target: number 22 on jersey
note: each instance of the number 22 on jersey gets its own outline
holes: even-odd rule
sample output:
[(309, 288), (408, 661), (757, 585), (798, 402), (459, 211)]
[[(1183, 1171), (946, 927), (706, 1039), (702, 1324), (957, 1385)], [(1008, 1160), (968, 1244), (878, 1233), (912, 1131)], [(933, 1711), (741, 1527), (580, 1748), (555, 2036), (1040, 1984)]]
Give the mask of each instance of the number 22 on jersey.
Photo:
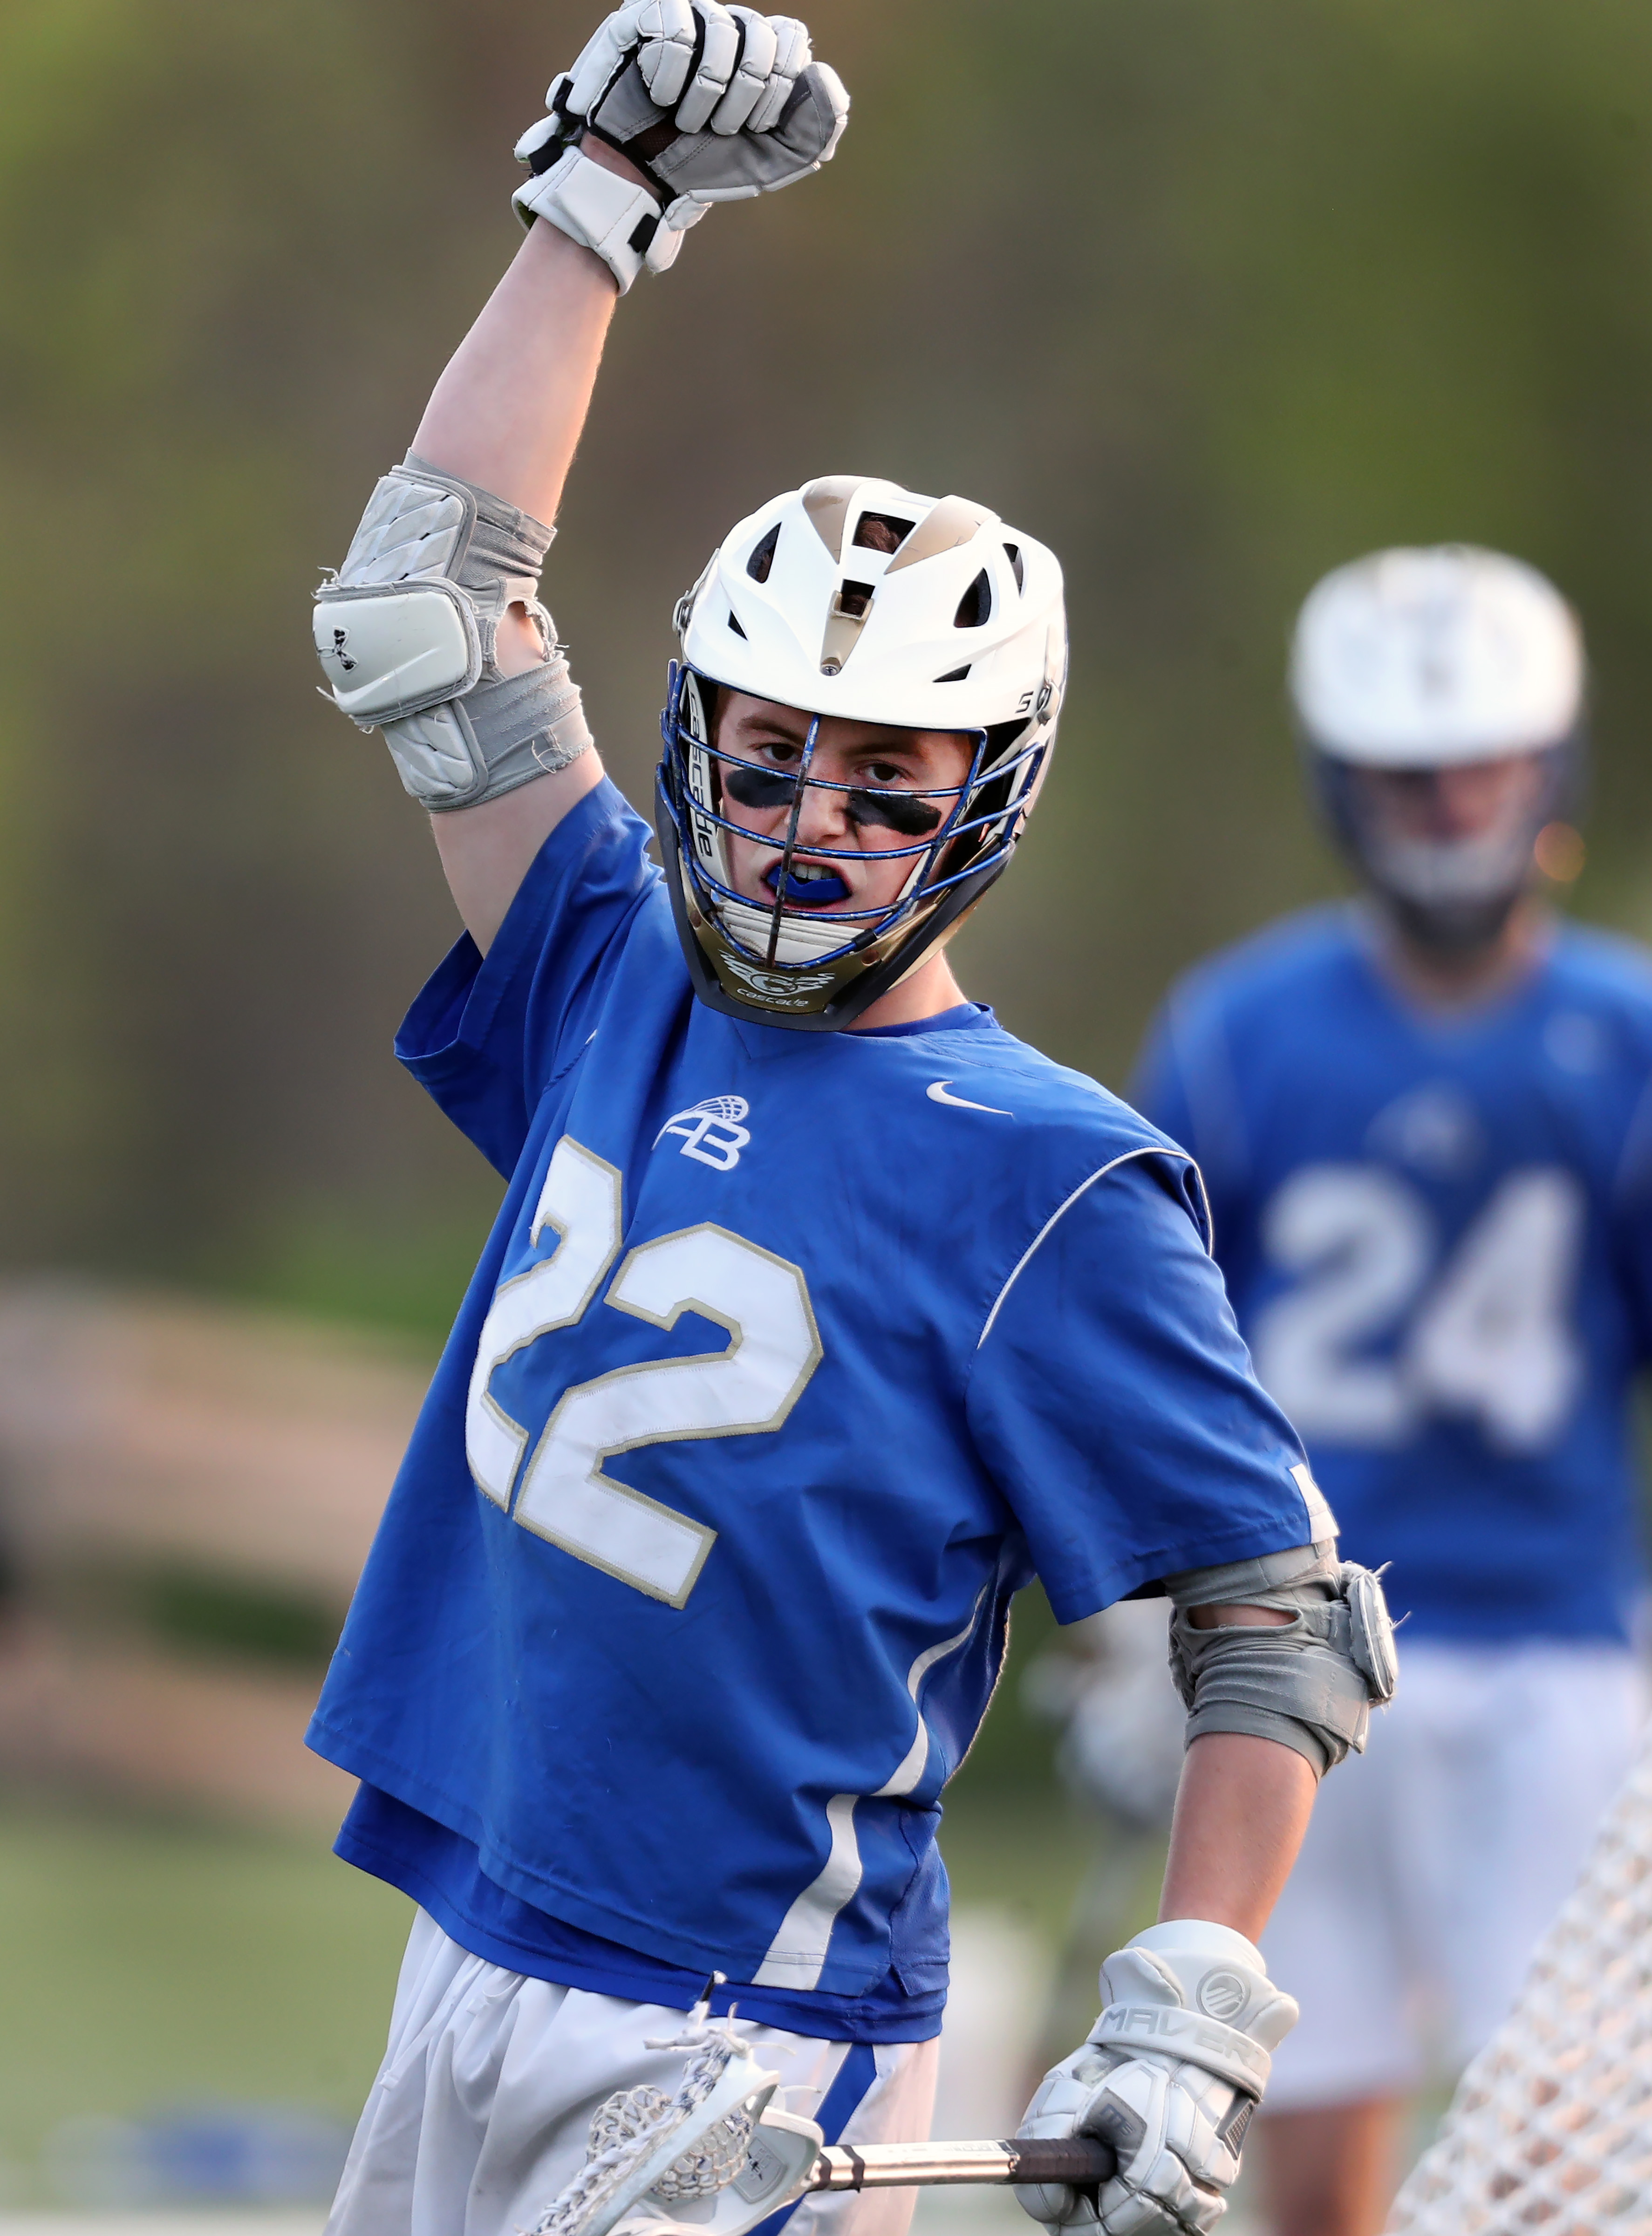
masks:
[(629, 1252), (602, 1303), (668, 1332), (687, 1310), (724, 1327), (730, 1340), (721, 1351), (625, 1366), (563, 1391), (525, 1466), (530, 1432), (490, 1393), (493, 1372), (515, 1354), (581, 1322), (596, 1298), (622, 1246), (622, 1175), (567, 1135), (555, 1148), (529, 1233), (536, 1248), (548, 1227), (557, 1236), (555, 1252), (499, 1286), (482, 1329), (466, 1405), (466, 1454), (477, 1489), (528, 1529), (648, 1595), (681, 1608), (687, 1601), (718, 1533), (606, 1476), (604, 1463), (615, 1455), (655, 1443), (771, 1431), (780, 1428), (823, 1355), (801, 1269), (714, 1224), (696, 1225), (644, 1243)]
[[(1303, 1167), (1281, 1186), (1264, 1212), (1261, 1240), (1274, 1266), (1300, 1279), (1257, 1317), (1254, 1352), (1259, 1376), (1306, 1439), (1392, 1448), (1416, 1433), (1431, 1411), (1477, 1418), (1490, 1444), (1508, 1453), (1539, 1450), (1558, 1432), (1576, 1398), (1583, 1368), (1570, 1313), (1585, 1207), (1577, 1180), (1562, 1167), (1536, 1167), (1510, 1174), (1442, 1266), (1431, 1210), (1413, 1187), (1380, 1167), (1326, 1164)], [(1399, 1345), (1372, 1351), (1397, 1329)]]

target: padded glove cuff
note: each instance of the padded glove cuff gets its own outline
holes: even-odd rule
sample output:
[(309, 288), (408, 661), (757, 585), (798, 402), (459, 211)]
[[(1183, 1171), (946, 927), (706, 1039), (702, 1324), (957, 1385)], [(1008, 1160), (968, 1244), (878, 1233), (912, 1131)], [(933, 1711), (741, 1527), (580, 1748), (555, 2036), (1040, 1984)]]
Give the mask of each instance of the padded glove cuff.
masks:
[(1154, 2053), (1192, 2062), (1260, 2100), (1265, 2090), (1271, 2068), (1271, 2049), (1295, 2022), (1298, 2007), (1268, 1982), (1260, 1952), (1241, 1934), (1205, 1921), (1181, 1919), (1148, 1929), (1107, 1960), (1100, 1975), (1104, 2007), (1088, 2038), (1093, 2044), (1130, 2057)]
[[(685, 231), (704, 214), (707, 205), (680, 196), (672, 204), (668, 224), (655, 194), (596, 162), (576, 146), (568, 147), (550, 166), (516, 189), (511, 201), (525, 229), (541, 217), (602, 259), (624, 295), (644, 267), (658, 273), (675, 262)], [(517, 145), (517, 159), (529, 163), (535, 154), (553, 145), (563, 120), (554, 115), (541, 120)]]

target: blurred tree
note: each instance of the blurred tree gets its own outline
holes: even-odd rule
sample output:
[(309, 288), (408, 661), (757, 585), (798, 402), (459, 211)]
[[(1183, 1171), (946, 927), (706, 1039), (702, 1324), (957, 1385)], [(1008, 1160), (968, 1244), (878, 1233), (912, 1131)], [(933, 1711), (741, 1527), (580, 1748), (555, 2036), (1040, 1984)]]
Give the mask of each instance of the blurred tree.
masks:
[[(851, 466), (979, 496), (1054, 544), (1068, 566), (1076, 649), (1063, 747), (1023, 859), (962, 945), (967, 982), (1033, 1039), (1117, 1084), (1164, 980), (1199, 950), (1336, 882), (1299, 800), (1280, 688), (1289, 619), (1318, 571), (1377, 543), (1459, 536), (1510, 547), (1550, 570), (1583, 608), (1597, 667), (1598, 799), (1586, 908), (1652, 930), (1647, 495), (1652, 336), (1652, 19), (1629, 0), (1135, 0), (819, 1), (816, 40), (852, 86), (856, 122), (832, 172), (804, 191), (715, 216), (671, 278), (627, 301), (547, 582), (616, 775), (645, 803), (671, 602), (730, 521), (777, 487)], [(373, 476), (404, 449), (431, 377), (513, 247), (509, 146), (601, 4), (289, 0), (271, 10), (198, 0), (15, 0), (0, 22), (0, 452), (11, 530), (0, 548), (0, 760), (8, 811), (0, 840), (1, 1255), (129, 1266), (439, 1325), (463, 1281), (494, 1187), (388, 1058), (395, 1016), (454, 927), (424, 832), (385, 758), (314, 697), (304, 602), (317, 567), (339, 557)]]

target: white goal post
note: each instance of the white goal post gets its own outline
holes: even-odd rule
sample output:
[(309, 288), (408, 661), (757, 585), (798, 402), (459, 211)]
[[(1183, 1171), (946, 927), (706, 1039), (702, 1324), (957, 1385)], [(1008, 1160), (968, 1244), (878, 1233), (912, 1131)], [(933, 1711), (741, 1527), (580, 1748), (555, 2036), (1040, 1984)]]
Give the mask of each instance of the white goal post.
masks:
[(1438, 2135), (1401, 2187), (1388, 2223), (1389, 2236), (1637, 2236), (1652, 2226), (1652, 1737), (1607, 1815), (1577, 1885), (1541, 1943), (1514, 2012), (1464, 2072)]

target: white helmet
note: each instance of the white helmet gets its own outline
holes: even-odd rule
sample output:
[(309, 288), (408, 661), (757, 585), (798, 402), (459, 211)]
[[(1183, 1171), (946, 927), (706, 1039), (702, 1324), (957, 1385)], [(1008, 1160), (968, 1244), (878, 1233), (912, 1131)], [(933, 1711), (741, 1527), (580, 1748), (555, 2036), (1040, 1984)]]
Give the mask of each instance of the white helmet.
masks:
[[(1581, 760), (1585, 674), (1581, 631), (1570, 606), (1540, 573), (1516, 559), (1466, 545), (1383, 550), (1333, 571), (1309, 594), (1296, 627), (1291, 663), (1292, 699), (1321, 803), (1339, 838), (1417, 937), (1439, 946), (1475, 945), (1495, 935), (1531, 877), (1537, 832), (1563, 812), (1576, 785)], [(1516, 819), (1485, 835), (1457, 838), (1395, 838), (1371, 820), (1355, 770), (1432, 771), (1517, 754), (1543, 756), (1546, 779)]]
[[(933, 500), (872, 477), (832, 477), (779, 497), (735, 527), (676, 610), (683, 661), (672, 670), (657, 793), (657, 826), (676, 919), (697, 993), (714, 1009), (767, 1023), (819, 1030), (841, 1029), (897, 982), (1002, 872), (1047, 769), (1065, 678), (1067, 651), (1060, 569), (1050, 551), (960, 497)], [(740, 897), (730, 885), (722, 773), (728, 759), (713, 743), (717, 685), (822, 716), (976, 734), (973, 764), (936, 828), (904, 820), (899, 787), (856, 788), (886, 803), (880, 819), (916, 842), (888, 852), (912, 858), (912, 873), (898, 902), (881, 911), (786, 911), (787, 842), (772, 910)]]

